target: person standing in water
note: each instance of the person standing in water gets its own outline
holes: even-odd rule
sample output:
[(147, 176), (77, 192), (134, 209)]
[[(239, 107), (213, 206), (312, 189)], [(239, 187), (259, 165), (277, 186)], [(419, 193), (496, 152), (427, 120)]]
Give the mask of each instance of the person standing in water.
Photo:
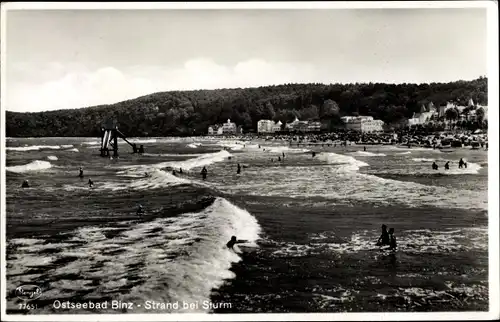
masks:
[(144, 210), (142, 205), (140, 203), (136, 212), (137, 215), (142, 215), (144, 214)]
[(207, 172), (208, 172), (205, 166), (204, 166), (201, 172), (203, 180), (206, 180), (207, 176)]
[(285, 154), (286, 153), (282, 152), (283, 160), (285, 158)]
[(89, 177), (88, 184), (91, 189), (93, 186), (93, 182)]
[(438, 170), (438, 165), (434, 162), (433, 161), (432, 168), (434, 170)]
[(387, 231), (387, 227), (384, 223), (382, 226), (382, 233), (377, 242), (376, 245), (379, 246), (389, 245), (390, 241), (389, 235)]
[(237, 174), (240, 174), (241, 172), (241, 167), (239, 163), (237, 165)]
[(81, 178), (83, 178), (84, 177), (83, 172), (83, 170), (81, 166), (79, 169), (79, 175), (77, 175)]
[(28, 181), (29, 180), (24, 180), (21, 187), (24, 188), (29, 188), (30, 187)]
[(444, 167), (446, 169), (444, 170), (449, 170), (449, 161), (447, 161)]
[(394, 235), (394, 228), (390, 228), (388, 233), (389, 235), (389, 245), (390, 245), (389, 249), (394, 250), (396, 250), (397, 246), (396, 239)]
[(462, 158), (459, 160), (459, 165), (458, 166), (460, 170), (464, 165), (465, 162), (464, 162)]
[(364, 146), (364, 151), (366, 151), (366, 146)]

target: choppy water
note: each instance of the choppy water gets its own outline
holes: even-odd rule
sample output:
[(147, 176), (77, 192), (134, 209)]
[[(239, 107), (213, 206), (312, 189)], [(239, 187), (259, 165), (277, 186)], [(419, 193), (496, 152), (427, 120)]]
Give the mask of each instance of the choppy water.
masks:
[[(283, 144), (264, 142), (251, 142), (157, 138), (132, 140), (145, 145), (146, 152), (143, 156), (130, 154), (127, 144), (120, 144), (121, 158), (112, 160), (98, 156), (98, 140), (79, 138), (7, 139), (7, 285), (9, 311), (23, 313), (88, 313), (97, 311), (53, 309), (53, 301), (127, 301), (139, 304), (152, 299), (157, 302), (230, 303), (230, 307), (146, 310), (143, 305), (132, 310), (99, 310), (103, 313), (225, 312), (323, 312), (488, 310), (487, 197), (488, 160), (486, 152), (479, 150), (457, 150), (448, 154), (435, 150), (369, 146), (366, 152), (360, 146), (291, 148)], [(20, 301), (14, 294), (15, 287), (24, 284), (37, 284), (43, 289), (37, 309), (27, 312), (19, 308)], [(398, 243), (398, 252), (382, 251), (374, 246), (382, 223), (394, 228)], [(224, 246), (233, 234), (248, 241), (233, 252)], [(146, 214), (140, 218), (134, 213), (138, 203), (144, 206)], [(458, 169), (457, 162), (462, 157), (469, 163), (467, 169)], [(204, 165), (208, 170), (208, 180), (202, 180), (200, 172)], [(19, 188), (24, 178), (29, 180), (32, 188)], [(77, 178), (79, 166), (84, 168), (85, 179)], [(430, 168), (435, 160), (441, 168), (437, 172)], [(87, 186), (88, 177), (95, 181), (94, 189)], [(240, 175), (235, 172), (238, 162), (243, 167)], [(182, 176), (171, 172), (183, 168)], [(442, 168), (450, 160), (450, 171)]]

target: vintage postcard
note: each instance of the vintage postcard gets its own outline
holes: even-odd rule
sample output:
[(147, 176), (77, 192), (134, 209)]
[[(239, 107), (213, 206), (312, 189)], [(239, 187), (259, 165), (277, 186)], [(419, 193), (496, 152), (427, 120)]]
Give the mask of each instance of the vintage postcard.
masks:
[(493, 1), (371, 2), (336, 2), (2, 3), (1, 30), (1, 293), (2, 321), (318, 320), (427, 320), (494, 319), (499, 317), (498, 123), (498, 3)]

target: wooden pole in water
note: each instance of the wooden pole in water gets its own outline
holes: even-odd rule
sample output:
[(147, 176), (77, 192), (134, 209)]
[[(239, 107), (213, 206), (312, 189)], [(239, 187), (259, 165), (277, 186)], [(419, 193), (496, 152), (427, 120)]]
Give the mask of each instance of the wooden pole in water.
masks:
[(117, 136), (116, 129), (112, 131), (113, 135), (114, 144), (113, 149), (113, 157), (118, 157), (118, 149)]

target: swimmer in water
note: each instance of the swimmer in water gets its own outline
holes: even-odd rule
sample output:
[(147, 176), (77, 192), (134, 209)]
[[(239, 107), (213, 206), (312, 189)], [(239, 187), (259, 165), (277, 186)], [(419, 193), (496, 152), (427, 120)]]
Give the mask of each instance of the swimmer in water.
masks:
[(183, 172), (182, 168), (180, 168), (179, 173), (182, 174), (183, 174)]
[(241, 167), (239, 163), (237, 165), (237, 174), (240, 174), (241, 172)]
[(382, 225), (382, 233), (377, 242), (376, 245), (379, 246), (389, 245), (390, 241), (389, 235), (387, 231), (387, 227), (384, 223), (384, 225)]
[(394, 228), (390, 228), (388, 233), (389, 235), (389, 245), (390, 245), (389, 249), (394, 250), (396, 250), (397, 246), (396, 239), (394, 235)]
[(136, 215), (140, 215), (144, 214), (144, 210), (142, 205), (140, 203), (136, 212), (138, 214)]
[(88, 184), (91, 189), (93, 186), (93, 182), (89, 177)]
[(30, 187), (28, 181), (29, 180), (24, 180), (22, 184), (22, 188), (29, 188)]
[(449, 161), (447, 161), (444, 167), (446, 169), (444, 170), (449, 170)]
[(233, 249), (234, 245), (237, 244), (249, 242), (246, 240), (237, 240), (236, 236), (232, 236), (231, 239), (226, 245), (228, 248)]
[(82, 178), (84, 177), (83, 172), (83, 170), (81, 166), (79, 169), (79, 177)]
[(204, 166), (201, 172), (203, 180), (206, 180), (208, 170), (207, 172), (207, 170), (205, 166)]
[(433, 161), (432, 168), (434, 170), (438, 170), (438, 165), (434, 162)]

